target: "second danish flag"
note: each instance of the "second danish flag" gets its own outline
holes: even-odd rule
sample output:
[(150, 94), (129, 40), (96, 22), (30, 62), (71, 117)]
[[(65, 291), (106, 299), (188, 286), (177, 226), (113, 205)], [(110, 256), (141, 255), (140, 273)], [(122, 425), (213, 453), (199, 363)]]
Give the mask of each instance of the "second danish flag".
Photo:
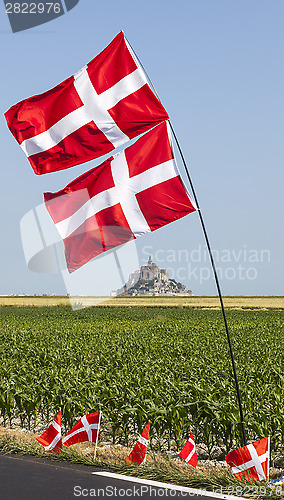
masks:
[(69, 272), (73, 272), (101, 253), (147, 233), (151, 232), (196, 210), (194, 205), (181, 179), (174, 157), (167, 123), (164, 122), (140, 138), (133, 145), (76, 179), (58, 193), (44, 193), (45, 204), (64, 242), (66, 261)]

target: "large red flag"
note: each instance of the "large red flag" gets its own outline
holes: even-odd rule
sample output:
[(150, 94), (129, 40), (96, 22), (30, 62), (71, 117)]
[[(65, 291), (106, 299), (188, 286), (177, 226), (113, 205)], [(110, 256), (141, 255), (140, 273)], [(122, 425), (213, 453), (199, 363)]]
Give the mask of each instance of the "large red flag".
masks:
[(197, 467), (198, 459), (196, 451), (195, 443), (194, 441), (192, 432), (190, 432), (190, 437), (183, 448), (182, 449), (179, 454), (179, 456), (189, 464), (193, 466), (193, 467)]
[(97, 443), (98, 439), (100, 426), (101, 412), (96, 412), (94, 413), (90, 413), (80, 418), (79, 420), (62, 440), (63, 443), (67, 448), (71, 445), (81, 442), (88, 441), (92, 442)]
[(61, 431), (61, 417), (62, 415), (60, 410), (46, 431), (40, 436), (36, 440), (41, 444), (42, 444), (47, 452), (51, 452), (57, 454), (61, 453), (62, 446)]
[(146, 461), (146, 457), (147, 449), (149, 441), (150, 421), (149, 421), (145, 427), (142, 433), (139, 437), (133, 449), (129, 455), (126, 459), (127, 464), (128, 463), (133, 463), (137, 465), (143, 465)]
[(266, 479), (269, 475), (269, 465), (270, 443), (270, 437), (265, 437), (253, 443), (235, 450), (226, 455), (225, 460), (230, 466), (233, 475), (240, 480), (244, 479), (250, 481), (254, 480), (257, 481)]
[(45, 93), (26, 99), (12, 106), (5, 114), (9, 128), (27, 156), (36, 174), (42, 174), (68, 168), (104, 155), (168, 118), (167, 113), (148, 85), (146, 78), (121, 31), (102, 52), (76, 74)]
[(166, 122), (164, 122), (137, 140), (135, 144), (107, 160), (99, 166), (82, 175), (57, 193), (45, 193), (44, 197), (46, 206), (65, 245), (65, 255), (69, 272), (73, 272), (94, 257), (109, 249), (157, 229), (196, 210), (181, 180), (174, 158)]

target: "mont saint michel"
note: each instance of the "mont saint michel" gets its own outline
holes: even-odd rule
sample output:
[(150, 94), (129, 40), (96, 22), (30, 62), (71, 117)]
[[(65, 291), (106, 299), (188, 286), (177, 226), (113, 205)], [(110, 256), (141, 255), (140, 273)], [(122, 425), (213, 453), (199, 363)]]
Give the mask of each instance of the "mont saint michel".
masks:
[(169, 278), (168, 269), (160, 269), (158, 265), (152, 261), (151, 255), (149, 257), (147, 265), (143, 266), (131, 274), (126, 284), (122, 288), (112, 292), (112, 296), (162, 296), (194, 296), (194, 293), (181, 283)]

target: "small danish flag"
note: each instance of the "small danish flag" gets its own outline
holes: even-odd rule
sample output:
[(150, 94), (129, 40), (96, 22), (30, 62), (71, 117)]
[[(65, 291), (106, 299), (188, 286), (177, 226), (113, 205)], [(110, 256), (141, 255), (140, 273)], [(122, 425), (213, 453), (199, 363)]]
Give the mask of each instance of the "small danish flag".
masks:
[(71, 445), (81, 442), (88, 441), (93, 442), (97, 444), (99, 433), (100, 426), (101, 412), (96, 412), (94, 413), (90, 413), (80, 418), (79, 420), (62, 440), (63, 443), (67, 448)]
[(40, 436), (35, 439), (44, 446), (46, 452), (51, 452), (56, 454), (60, 454), (62, 449), (61, 428), (61, 418), (62, 414), (60, 410), (46, 431)]
[(149, 439), (150, 421), (149, 421), (145, 427), (141, 435), (138, 439), (133, 449), (129, 455), (126, 459), (127, 464), (128, 463), (133, 463), (137, 465), (143, 465), (146, 461), (147, 446), (148, 446)]
[(196, 451), (195, 443), (194, 441), (192, 432), (190, 432), (190, 437), (183, 448), (182, 449), (179, 454), (179, 456), (189, 464), (193, 466), (193, 467), (197, 467), (198, 459)]
[(269, 467), (270, 445), (270, 437), (266, 437), (248, 445), (234, 450), (225, 456), (226, 462), (230, 465), (232, 473), (237, 479), (242, 480), (244, 479), (250, 481), (254, 480), (258, 481), (266, 479), (269, 475)]

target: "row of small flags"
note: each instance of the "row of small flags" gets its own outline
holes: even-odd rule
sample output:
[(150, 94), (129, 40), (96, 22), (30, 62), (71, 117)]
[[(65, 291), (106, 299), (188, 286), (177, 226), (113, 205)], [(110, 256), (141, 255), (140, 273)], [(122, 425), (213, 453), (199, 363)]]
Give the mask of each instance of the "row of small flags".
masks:
[[(93, 442), (97, 445), (99, 435), (101, 418), (101, 412), (89, 413), (80, 418), (71, 430), (62, 439), (61, 428), (61, 420), (62, 414), (60, 410), (46, 431), (40, 436), (36, 438), (39, 443), (43, 445), (46, 451), (58, 454), (61, 453), (63, 444), (66, 448), (77, 443), (87, 441)], [(257, 481), (264, 480), (269, 477), (270, 441), (270, 437), (265, 437), (255, 442), (232, 451), (226, 455), (225, 460), (231, 468), (232, 474), (239, 480), (252, 480)], [(143, 465), (146, 461), (147, 448), (149, 443), (150, 421), (149, 421), (142, 432), (130, 454), (126, 459), (126, 463), (132, 463), (138, 465)], [(190, 432), (190, 436), (185, 445), (180, 452), (178, 456), (191, 466), (196, 467), (198, 462), (195, 443), (192, 432)]]

